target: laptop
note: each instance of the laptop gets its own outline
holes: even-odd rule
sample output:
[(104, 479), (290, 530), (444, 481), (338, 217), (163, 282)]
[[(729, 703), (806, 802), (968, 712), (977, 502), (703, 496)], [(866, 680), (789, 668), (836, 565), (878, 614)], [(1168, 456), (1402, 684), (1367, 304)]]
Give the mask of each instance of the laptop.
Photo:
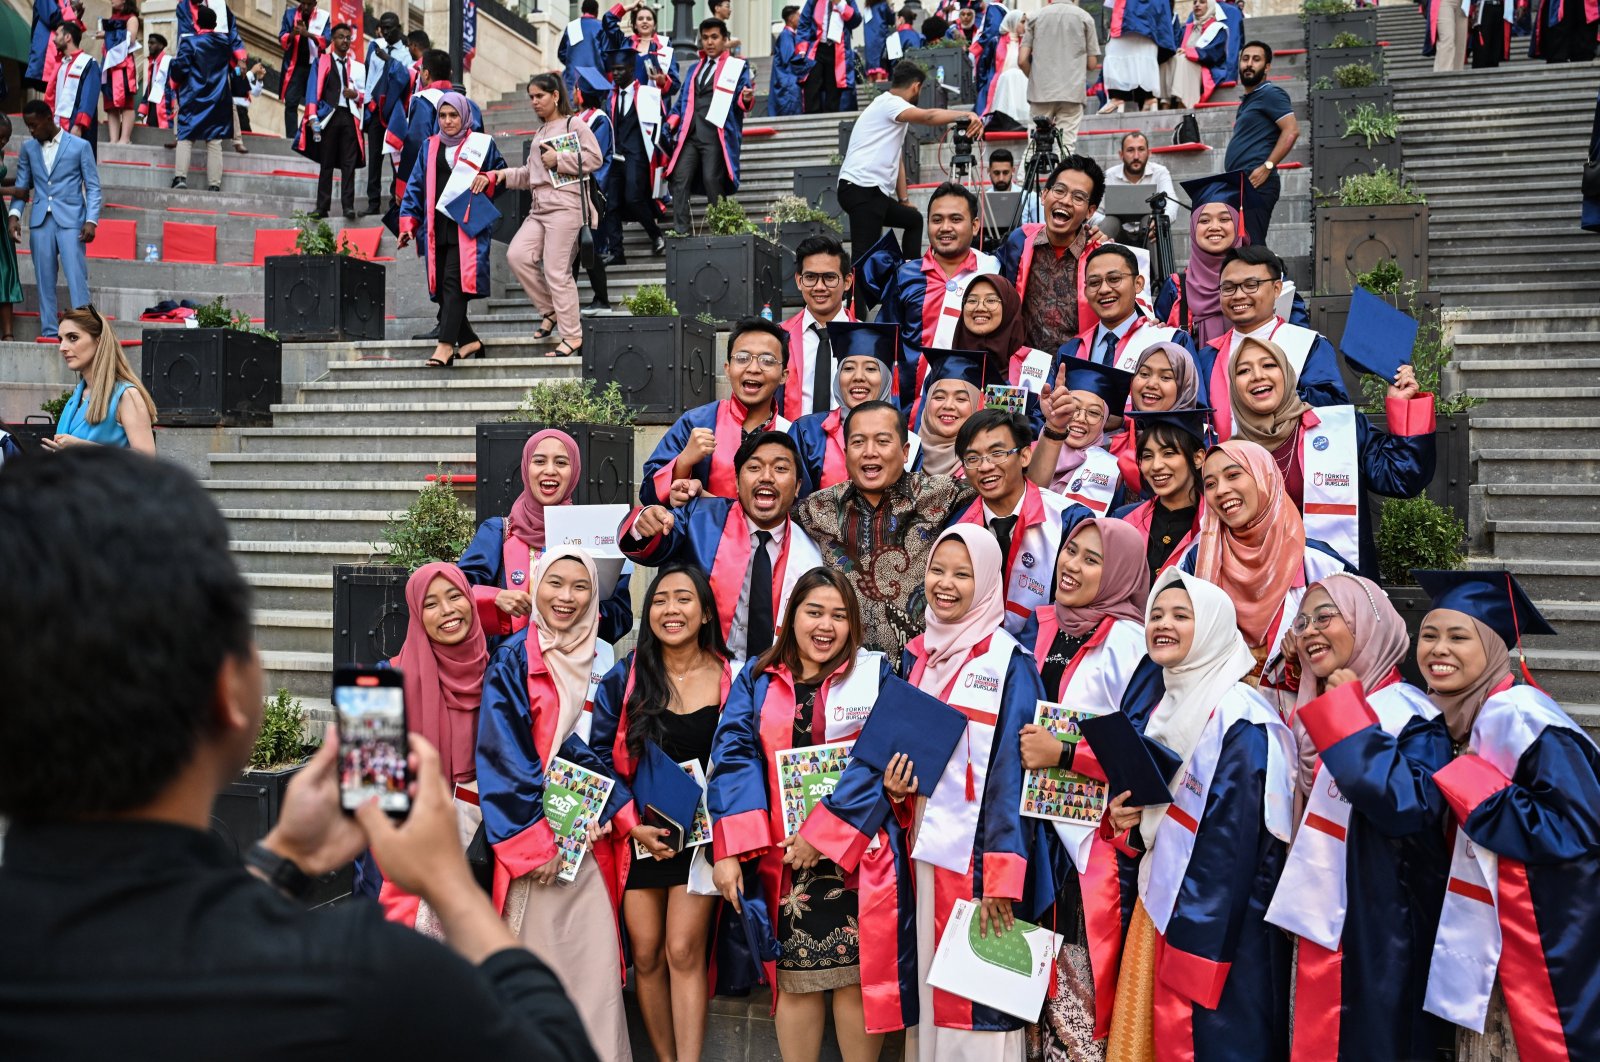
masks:
[(1148, 200), (1158, 192), (1156, 185), (1152, 182), (1133, 185), (1106, 184), (1100, 209), (1105, 215), (1115, 217), (1133, 217), (1152, 213)]

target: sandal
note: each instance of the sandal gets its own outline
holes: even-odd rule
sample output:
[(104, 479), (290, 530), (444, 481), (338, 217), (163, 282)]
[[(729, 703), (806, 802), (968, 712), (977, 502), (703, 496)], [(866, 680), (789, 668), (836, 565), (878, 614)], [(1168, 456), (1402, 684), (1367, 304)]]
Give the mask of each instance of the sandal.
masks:
[(484, 354), (485, 348), (483, 341), (477, 339), (470, 349), (464, 347), (457, 350), (455, 357), (460, 360), (467, 360)]
[(425, 367), (444, 369), (452, 368), (453, 362), (462, 356), (453, 350), (450, 355), (445, 360), (440, 360), (437, 356), (431, 357), (425, 362)]
[(555, 313), (551, 312), (542, 314), (542, 320), (546, 325), (533, 333), (533, 339), (540, 340), (548, 338), (556, 333), (556, 318)]
[(563, 339), (554, 349), (546, 352), (546, 356), (553, 357), (570, 357), (580, 354), (583, 346), (581, 342), (574, 346), (571, 340)]

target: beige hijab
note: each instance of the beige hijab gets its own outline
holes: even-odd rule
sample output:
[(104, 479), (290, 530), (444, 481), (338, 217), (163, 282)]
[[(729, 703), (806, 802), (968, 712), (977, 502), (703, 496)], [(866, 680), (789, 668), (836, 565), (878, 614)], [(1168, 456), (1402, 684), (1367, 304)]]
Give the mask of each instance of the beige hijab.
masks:
[[(1466, 688), (1453, 694), (1445, 694), (1429, 691), (1428, 697), (1442, 713), (1453, 742), (1464, 743), (1470, 735), (1478, 714), (1493, 689), (1512, 675), (1512, 667), (1508, 649), (1501, 635), (1475, 617), (1461, 613), (1457, 614), (1466, 616), (1477, 633), (1485, 653), (1486, 665), (1480, 676)], [(1453, 610), (1434, 610), (1424, 617), (1424, 626), (1435, 612), (1447, 612)]]
[(596, 567), (588, 552), (573, 546), (560, 546), (543, 553), (535, 567), (532, 582), (537, 603), (537, 588), (541, 586), (553, 564), (562, 560), (576, 560), (582, 564), (593, 589), (588, 606), (573, 627), (563, 633), (555, 632), (541, 611), (535, 606), (532, 617), (545, 666), (555, 685), (559, 699), (559, 714), (550, 749), (540, 750), (547, 764), (562, 743), (573, 731), (586, 703), (595, 654), (598, 625), (599, 591)]
[[(1304, 411), (1312, 408), (1297, 395), (1298, 375), (1282, 347), (1265, 339), (1245, 338), (1233, 349), (1229, 363), (1229, 392), (1233, 424), (1233, 437), (1258, 444), (1269, 451), (1275, 451), (1292, 436)], [(1233, 372), (1234, 364), (1250, 346), (1262, 348), (1271, 354), (1282, 371), (1284, 386), (1278, 405), (1266, 415), (1250, 411), (1237, 389), (1237, 378)]]

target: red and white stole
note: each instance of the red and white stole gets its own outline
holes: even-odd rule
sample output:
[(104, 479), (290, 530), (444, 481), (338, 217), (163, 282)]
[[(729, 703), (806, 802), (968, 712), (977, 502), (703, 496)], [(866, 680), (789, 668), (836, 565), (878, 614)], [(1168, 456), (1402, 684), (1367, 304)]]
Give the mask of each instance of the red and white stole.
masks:
[(85, 51), (81, 51), (69, 62), (64, 62), (57, 68), (54, 116), (64, 129), (69, 127), (72, 119), (78, 109), (77, 98), (82, 78), (92, 57)]
[(712, 85), (713, 97), (707, 116), (707, 121), (720, 130), (724, 127), (730, 112), (740, 79), (747, 64), (744, 59), (725, 53), (719, 58), (716, 75)]
[[(945, 690), (932, 693), (967, 715), (965, 756), (960, 748), (952, 756), (925, 807), (911, 857), (958, 874), (967, 874), (973, 866), (975, 836), (1009, 663), (1018, 642), (1002, 628), (972, 648), (960, 671)], [(909, 645), (917, 659), (908, 680), (918, 686), (928, 659), (922, 635)]]
[(1045, 385), (1050, 382), (1049, 372), (1055, 356), (1050, 352), (1030, 347), (1020, 347), (1012, 355), (1009, 362), (1007, 383), (1011, 386), (1020, 387), (1035, 395), (1040, 395)]
[(1198, 49), (1206, 46), (1225, 28), (1221, 19), (1213, 18), (1202, 24), (1191, 22), (1185, 26), (1183, 39), (1180, 49), (1190, 61), (1199, 62)]
[[(1311, 793), (1283, 871), (1265, 916), (1267, 921), (1333, 952), (1339, 949), (1348, 908), (1347, 883), (1347, 838), (1352, 808), (1323, 764), (1317, 763)], [(1424, 693), (1402, 682), (1393, 681), (1365, 697), (1384, 731), (1395, 738), (1413, 718), (1432, 720), (1439, 712)]]
[[(472, 182), (479, 174), (483, 167), (486, 154), (493, 142), (493, 138), (487, 133), (471, 132), (459, 146), (452, 150), (435, 135), (434, 152), (444, 151), (449, 153), (450, 175), (444, 187), (439, 191), (434, 209), (453, 223), (454, 219), (449, 217), (447, 207), (462, 195), (469, 193)], [(436, 157), (430, 153), (429, 158)]]
[(595, 645), (595, 656), (592, 664), (590, 678), (582, 713), (577, 720), (573, 731), (587, 744), (590, 738), (593, 716), (593, 705), (596, 689), (601, 681), (615, 664), (615, 652), (613, 646), (601, 639), (597, 639)]
[[(1114, 367), (1127, 372), (1134, 372), (1140, 355), (1152, 345), (1162, 342), (1172, 342), (1178, 328), (1158, 323), (1142, 314), (1135, 312), (1133, 323), (1126, 333), (1119, 339), (1115, 347)], [(1099, 356), (1096, 341), (1099, 322), (1080, 333), (1077, 357), (1087, 360), (1097, 360)]]
[[(1217, 353), (1211, 371), (1209, 386), (1215, 410), (1214, 421), (1219, 442), (1232, 438), (1232, 421), (1231, 380), (1232, 374), (1231, 353), (1236, 343), (1246, 337), (1231, 329), (1216, 342)], [(1313, 346), (1320, 335), (1315, 331), (1288, 323), (1280, 317), (1276, 317), (1261, 337), (1270, 340), (1283, 349), (1297, 375), (1302, 375), (1305, 363)]]
[[(729, 507), (709, 577), (716, 600), (724, 637), (728, 635), (745, 581), (750, 571), (752, 550), (749, 525), (743, 507), (737, 501)], [(789, 519), (773, 572), (773, 603), (775, 620), (780, 620), (795, 583), (801, 575), (823, 563), (820, 551), (793, 520)]]
[(1239, 720), (1267, 728), (1268, 760), (1262, 814), (1265, 825), (1272, 834), (1287, 843), (1291, 835), (1294, 792), (1291, 770), (1297, 756), (1294, 738), (1274, 708), (1246, 684), (1238, 683), (1216, 705), (1189, 759), (1178, 772), (1170, 787), (1174, 797), (1156, 830), (1154, 842), (1141, 867), (1140, 896), (1158, 932), (1165, 936), (1191, 857), (1226, 733)]
[[(830, 743), (852, 738), (860, 731), (877, 700), (882, 654), (861, 648), (857, 653), (849, 675), (839, 682), (837, 673), (824, 681), (817, 693), (817, 702), (821, 707), (823, 732), (812, 736), (816, 744)], [(795, 696), (792, 676), (785, 667), (768, 671), (769, 683), (757, 718), (763, 751), (769, 760), (773, 753), (793, 748), (793, 729), (795, 717)], [(777, 772), (769, 769), (770, 808), (777, 822), (781, 823), (781, 802)]]
[[(1026, 484), (1016, 514), (1019, 518), (1013, 533), (1003, 569), (1006, 581), (1006, 629), (1016, 633), (1037, 608), (1053, 601), (1053, 570), (1061, 536), (1063, 513), (1071, 502), (1055, 492), (1043, 490), (1031, 482)], [(986, 526), (984, 501), (980, 498), (972, 503), (957, 522)]]
[(1303, 473), (1302, 511), (1306, 537), (1324, 541), (1349, 561), (1356, 562), (1359, 557), (1360, 456), (1356, 423), (1357, 411), (1353, 405), (1320, 406), (1303, 414), (1300, 457)]
[[(960, 320), (965, 289), (970, 280), (979, 275), (999, 273), (999, 262), (994, 256), (975, 250), (969, 250), (967, 259), (955, 274), (947, 277), (930, 250), (921, 263), (926, 282), (922, 312), (922, 344), (924, 349), (933, 348), (947, 349), (951, 347), (955, 329)], [(920, 394), (926, 371), (925, 362), (919, 362), (917, 386)]]
[[(718, 402), (714, 431), (717, 441), (715, 450), (711, 456), (708, 490), (714, 497), (737, 498), (737, 470), (733, 462), (743, 439), (744, 425), (748, 412), (745, 405), (732, 397)], [(773, 418), (767, 430), (787, 431), (791, 424), (774, 410)], [(658, 483), (658, 495), (664, 498), (669, 491), (661, 490)]]
[[(1501, 885), (1509, 871), (1522, 869), (1513, 859), (1503, 868), (1497, 854), (1472, 842), (1458, 823), (1448, 883), (1432, 955), (1423, 1010), (1466, 1028), (1482, 1033), (1490, 996), (1500, 964), (1503, 943), (1500, 910)], [(1474, 723), (1468, 750), (1483, 758), (1508, 779), (1514, 778), (1521, 757), (1547, 728), (1557, 727), (1585, 733), (1545, 692), (1531, 686), (1513, 686), (1489, 696)], [(1513, 1005), (1512, 1022), (1519, 1044), (1523, 1039), (1518, 1018), (1519, 1007)], [(1522, 877), (1519, 888), (1526, 898), (1527, 880)]]
[(1103, 447), (1095, 446), (1085, 450), (1085, 460), (1070, 474), (1062, 492), (1068, 501), (1083, 505), (1091, 510), (1096, 517), (1104, 517), (1111, 507), (1121, 478), (1121, 470), (1116, 457)]

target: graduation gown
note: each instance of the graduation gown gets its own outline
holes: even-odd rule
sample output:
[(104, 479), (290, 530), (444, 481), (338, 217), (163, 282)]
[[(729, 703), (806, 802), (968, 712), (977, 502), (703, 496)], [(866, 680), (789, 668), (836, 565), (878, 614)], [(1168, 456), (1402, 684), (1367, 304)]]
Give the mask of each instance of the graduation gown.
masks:
[[(1034, 624), (1037, 608), (1052, 603), (1055, 589), (1055, 565), (1063, 535), (1070, 532), (1081, 520), (1093, 516), (1089, 509), (1053, 491), (1026, 481), (1022, 498), (1015, 513), (1019, 520), (1013, 529), (1009, 551), (1003, 559), (1006, 613), (1003, 628), (1026, 644), (1031, 644), (1024, 632)], [(952, 517), (947, 527), (965, 523), (987, 526), (984, 501), (980, 496)]]
[[(366, 74), (365, 86), (366, 122), (377, 122), (380, 128), (387, 128), (390, 114), (398, 107), (403, 108), (409, 100), (411, 82), (409, 70), (400, 56), (407, 55), (404, 42), (388, 47), (381, 38), (368, 39), (363, 63)], [(379, 58), (376, 53), (379, 47), (387, 47), (390, 56), (386, 61)]]
[(1593, 959), (1600, 950), (1600, 749), (1549, 696), (1532, 686), (1509, 686), (1509, 680), (1482, 705), (1465, 753), (1433, 775), (1458, 825), (1447, 893), (1428, 983), (1427, 1009), (1469, 1029), (1481, 1028), (1493, 979), (1500, 978), (1519, 1054), (1526, 1060), (1589, 1058), (1600, 1041), (1600, 1008), (1594, 988)]
[(646, 38), (622, 32), (620, 13), (612, 14), (621, 7), (618, 5), (600, 15), (613, 49), (627, 47), (633, 48), (637, 54), (634, 81), (638, 83), (653, 83), (650, 60), (654, 60), (656, 66), (668, 80), (667, 86), (661, 88), (664, 98), (669, 99), (678, 92), (682, 84), (681, 73), (671, 44), (658, 33)]
[[(557, 57), (563, 68), (563, 80), (570, 94), (578, 82), (578, 70), (585, 67), (603, 72), (607, 69), (606, 54), (621, 46), (620, 36), (615, 41), (606, 24), (598, 17), (583, 15), (568, 23), (560, 38)], [(612, 6), (607, 13), (618, 20), (625, 9), (623, 4), (619, 3)]]
[(55, 91), (53, 105), (56, 122), (65, 131), (81, 130), (97, 158), (97, 136), (99, 125), (99, 106), (101, 94), (101, 71), (99, 63), (86, 52), (81, 51), (70, 60), (63, 59), (56, 71)]
[(365, 165), (366, 139), (362, 132), (362, 124), (367, 102), (364, 95), (366, 80), (365, 68), (352, 51), (346, 54), (345, 71), (346, 82), (342, 85), (334, 55), (326, 50), (315, 60), (307, 83), (306, 100), (301, 124), (294, 146), (297, 152), (321, 163), (321, 144), (313, 132), (313, 122), (319, 128), (325, 125), (337, 108), (344, 87), (354, 87), (358, 92), (349, 111), (356, 128), (356, 145), (361, 165)]
[(232, 59), (232, 47), (226, 35), (208, 31), (200, 31), (179, 40), (177, 56), (171, 67), (170, 78), (178, 100), (177, 135), (180, 140), (209, 140), (231, 139), (235, 114), (229, 79), (229, 65)]
[(1129, 34), (1145, 37), (1155, 42), (1158, 48), (1168, 54), (1176, 50), (1177, 40), (1171, 6), (1158, 0), (1115, 0), (1112, 10), (1108, 36), (1114, 38)]
[(1003, 272), (1001, 262), (993, 255), (970, 249), (966, 260), (956, 274), (948, 277), (929, 251), (917, 262), (903, 262), (896, 244), (879, 241), (858, 268), (862, 281), (880, 307), (876, 321), (896, 325), (900, 338), (895, 390), (901, 408), (910, 411), (924, 388), (927, 366), (922, 353), (926, 347), (950, 348), (961, 313), (961, 301), (966, 286), (973, 276)]
[[(1138, 529), (1145, 536), (1147, 544), (1153, 522), (1154, 508), (1160, 502), (1152, 498), (1124, 506), (1113, 511), (1111, 517), (1123, 520)], [(1199, 508), (1197, 508), (1193, 524), (1181, 540), (1173, 546), (1167, 560), (1158, 571), (1163, 570), (1178, 562), (1194, 541), (1199, 529)], [(1159, 572), (1152, 572), (1152, 582), (1154, 577)]]
[[(289, 5), (281, 18), (279, 40), (283, 51), (281, 63), (283, 93), (287, 91), (300, 70), (316, 63), (319, 54), (331, 48), (331, 28), (333, 21), (329, 12), (315, 7), (307, 21), (306, 32), (297, 36), (292, 32), (300, 11), (299, 3)], [(302, 43), (307, 46), (306, 59), (301, 58)], [(309, 86), (305, 95), (309, 98), (312, 94)]]
[[(385, 152), (395, 159), (396, 180), (404, 183), (408, 180), (425, 142), (438, 132), (436, 109), (439, 101), (445, 92), (455, 90), (449, 82), (440, 81), (430, 83), (414, 92), (404, 108), (397, 106), (391, 110), (384, 138)], [(470, 127), (473, 132), (484, 132), (482, 113), (478, 105), (469, 99)]]
[[(713, 454), (696, 462), (687, 478), (699, 479), (705, 491), (717, 497), (732, 498), (737, 494), (737, 475), (733, 460), (742, 442), (746, 408), (737, 400), (729, 397), (686, 411), (667, 431), (643, 465), (644, 475), (640, 490), (640, 500), (643, 505), (666, 504), (675, 475), (674, 470), (677, 457), (686, 447), (692, 431), (697, 428), (712, 429), (717, 437), (717, 446)], [(766, 430), (787, 431), (791, 424), (776, 413)]]
[(211, 8), (217, 15), (217, 26), (214, 31), (227, 37), (235, 67), (243, 68), (248, 58), (248, 53), (243, 43), (236, 23), (223, 0), (204, 0), (203, 4), (194, 0), (177, 0), (176, 13), (178, 25), (178, 41), (187, 36), (201, 32), (198, 25), (198, 12), (202, 6)]
[(602, 162), (598, 169), (593, 171), (593, 175), (603, 189), (608, 187), (612, 170), (615, 141), (613, 123), (605, 110), (591, 107), (578, 112), (578, 117), (588, 125), (595, 138)]
[[(1035, 241), (1044, 227), (1043, 223), (1028, 223), (1019, 226), (1010, 233), (997, 254), (1000, 264), (1000, 273), (1016, 287), (1019, 297), (1025, 300), (1027, 283), (1036, 247)], [(1077, 318), (1079, 322), (1097, 320), (1083, 289), (1086, 270), (1082, 267), (1089, 253), (1101, 245), (1096, 241), (1087, 241), (1078, 260), (1080, 264), (1077, 274), (1078, 301)]]
[[(425, 258), (430, 301), (438, 301), (434, 236), (436, 223), (457, 224), (437, 212), (436, 207), (442, 188), (438, 186), (438, 172), (435, 162), (437, 152), (444, 150), (456, 158), (478, 139), (484, 145), (482, 161), (476, 168), (487, 174), (489, 183), (483, 195), (493, 197), (498, 183), (493, 171), (503, 168), (506, 163), (492, 139), (485, 134), (473, 132), (458, 150), (445, 147), (437, 134), (424, 143), (419, 163), (411, 172), (400, 208), (400, 231), (413, 233), (419, 255)], [(457, 232), (460, 261), (460, 288), (467, 299), (487, 297), (491, 289), (490, 276), (492, 225), (474, 238), (458, 224)], [(455, 165), (471, 165), (465, 158)]]
[(134, 105), (138, 84), (136, 62), (129, 49), (127, 18), (108, 18), (100, 21), (104, 32), (102, 58), (103, 77), (101, 89), (105, 108), (122, 110)]
[[(902, 1028), (917, 1021), (916, 941), (910, 867), (902, 822), (893, 815), (880, 778), (862, 765), (852, 764), (842, 775), (834, 791), (812, 809), (799, 833), (854, 878), (858, 897), (861, 990), (867, 1031), (875, 1034)], [(733, 857), (755, 862), (762, 893), (775, 919), (792, 874), (777, 843), (786, 837), (774, 753), (792, 748), (796, 704), (793, 675), (781, 665), (759, 673), (753, 660), (741, 669), (728, 695), (714, 741), (707, 802), (712, 821), (714, 859)], [(860, 650), (848, 678), (829, 677), (815, 694), (825, 732), (814, 736), (819, 744), (853, 738), (869, 715), (880, 684), (893, 672), (882, 654)], [(776, 964), (768, 964), (768, 981), (776, 986)]]
[[(787, 335), (788, 356), (784, 380), (778, 390), (775, 402), (780, 412), (793, 423), (812, 412), (806, 390), (814, 385), (815, 364), (806, 354), (805, 333), (809, 311), (803, 308), (779, 324)], [(853, 321), (857, 318), (850, 306), (844, 306), (837, 321)]]
[(32, 0), (32, 23), (28, 56), (23, 79), (37, 88), (44, 88), (46, 56), (54, 48), (49, 25), (52, 16), (58, 15), (64, 20), (73, 20), (76, 16), (69, 4), (62, 0)]
[(886, 2), (867, 2), (862, 13), (864, 28), (864, 58), (869, 78), (878, 75), (887, 76), (893, 64), (887, 61), (885, 53), (887, 38), (896, 32), (896, 13), (893, 4)]
[[(531, 574), (539, 553), (506, 532), (506, 520), (502, 517), (492, 517), (482, 522), (457, 564), (472, 585), (475, 603), (487, 600), (492, 608), (494, 598), (501, 589), (518, 589), (532, 593)], [(611, 643), (619, 641), (633, 629), (634, 618), (630, 587), (632, 564), (627, 563), (612, 594), (599, 604), (599, 639)], [(510, 625), (510, 632), (520, 631), (529, 624), (528, 617), (503, 617)], [(500, 643), (491, 635), (489, 648), (494, 649)], [(492, 626), (500, 626), (498, 619)]]
[(144, 124), (164, 129), (171, 127), (175, 118), (176, 102), (169, 80), (174, 54), (169, 50), (164, 50), (157, 55), (149, 57), (146, 64), (146, 86), (144, 95), (138, 110), (139, 120)]
[(1434, 1058), (1444, 1038), (1443, 1024), (1422, 1010), (1428, 966), (1449, 864), (1444, 801), (1430, 776), (1451, 760), (1451, 742), (1442, 716), (1421, 692), (1400, 682), (1397, 670), (1369, 694), (1358, 681), (1334, 688), (1299, 709), (1298, 713), (1320, 755), (1311, 795), (1266, 919), (1298, 936), (1294, 1057), (1299, 1062)]
[[(1349, 405), (1350, 401), (1341, 376), (1338, 356), (1332, 344), (1323, 336), (1307, 328), (1293, 325), (1275, 317), (1266, 337), (1281, 347), (1296, 366), (1299, 378), (1297, 392), (1304, 401), (1313, 406)], [(1219, 440), (1225, 441), (1233, 437), (1231, 402), (1230, 372), (1231, 350), (1238, 334), (1232, 329), (1198, 351), (1196, 362), (1204, 394), (1215, 399), (1213, 421)]]
[(1214, 18), (1198, 26), (1191, 16), (1185, 23), (1179, 39), (1178, 51), (1190, 61), (1201, 67), (1201, 102), (1208, 101), (1224, 78), (1227, 68), (1229, 29), (1224, 19)]
[[(639, 563), (658, 568), (674, 562), (696, 566), (709, 578), (717, 603), (719, 618), (725, 639), (729, 635), (742, 590), (749, 576), (751, 559), (750, 531), (745, 512), (737, 500), (702, 495), (691, 498), (683, 508), (675, 511), (674, 527), (668, 532), (643, 541), (632, 537), (632, 528), (643, 509), (633, 511), (618, 528), (618, 539), (624, 553)], [(819, 549), (792, 518), (787, 525), (777, 562), (773, 566), (772, 600), (774, 620), (780, 623), (796, 580), (804, 573), (823, 564)]]
[(769, 88), (767, 108), (769, 114), (775, 116), (799, 115), (803, 109), (803, 97), (798, 70), (803, 64), (799, 50), (801, 46), (795, 31), (784, 26), (775, 38), (770, 62)]
[[(657, 175), (664, 164), (661, 137), (666, 112), (658, 111), (661, 121), (643, 122), (639, 105), (640, 89), (637, 83), (610, 94), (608, 105), (614, 131), (613, 158), (609, 173), (610, 186), (607, 190), (608, 201), (613, 208), (623, 203), (648, 204), (655, 196)], [(661, 94), (652, 88), (645, 91), (659, 100)]]
[[(1117, 344), (1114, 366), (1132, 373), (1140, 355), (1152, 345), (1162, 342), (1174, 343), (1198, 356), (1199, 346), (1189, 333), (1173, 325), (1163, 324), (1137, 313), (1135, 321)], [(1096, 348), (1096, 335), (1100, 326), (1099, 319), (1091, 316), (1093, 323), (1063, 345), (1058, 352), (1058, 364), (1067, 358), (1098, 360), (1101, 352)], [(1195, 404), (1204, 405), (1207, 401), (1206, 380), (1202, 378)], [(1056, 365), (1052, 365), (1049, 379), (1053, 382)]]
[[(744, 89), (753, 87), (753, 77), (747, 62), (738, 75), (723, 125), (716, 130), (725, 170), (726, 195), (730, 195), (739, 190), (743, 120), (748, 108), (743, 99)], [(675, 137), (666, 169), (671, 174), (684, 144), (691, 135), (695, 117), (695, 104), (699, 74), (708, 60), (702, 57), (690, 68), (684, 90), (677, 95), (667, 122)], [(715, 61), (715, 72), (712, 76), (712, 92), (722, 76), (727, 63), (738, 58), (725, 52)], [(712, 198), (720, 197), (720, 190), (702, 188), (697, 173), (691, 185), (691, 191)]]
[(841, 93), (840, 110), (854, 110), (854, 102), (846, 104), (846, 97), (853, 101), (856, 74), (854, 58), (853, 31), (863, 23), (859, 7), (847, 1), (837, 12), (833, 12), (830, 0), (808, 0), (802, 4), (796, 35), (798, 39), (797, 58), (797, 72), (802, 83), (817, 72), (815, 68), (818, 46), (822, 42), (830, 14), (840, 19), (840, 40), (835, 42), (833, 67), (831, 71), (821, 71), (819, 76), (830, 77)]
[(977, 31), (970, 49), (975, 65), (977, 109), (980, 114), (988, 114), (993, 109), (993, 90), (1000, 70), (1004, 68), (1004, 50), (1012, 45), (1009, 34), (1003, 33), (1001, 27), (1009, 10), (997, 0), (989, 0), (984, 4), (976, 24)]

